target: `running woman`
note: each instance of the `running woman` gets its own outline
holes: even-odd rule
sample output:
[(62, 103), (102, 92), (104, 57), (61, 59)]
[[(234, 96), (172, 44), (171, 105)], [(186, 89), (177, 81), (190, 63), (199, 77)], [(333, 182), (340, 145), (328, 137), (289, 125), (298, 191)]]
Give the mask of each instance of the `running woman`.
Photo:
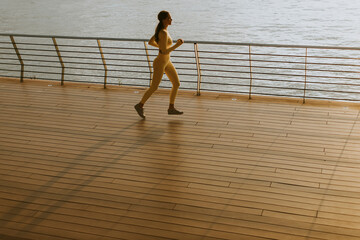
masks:
[(172, 19), (170, 13), (166, 11), (161, 11), (158, 15), (159, 22), (156, 28), (155, 33), (149, 41), (149, 45), (159, 48), (159, 52), (158, 56), (154, 59), (153, 65), (154, 71), (152, 81), (150, 86), (144, 94), (140, 102), (134, 106), (136, 110), (140, 117), (145, 118), (143, 106), (153, 93), (157, 90), (163, 76), (164, 72), (165, 72), (172, 84), (172, 87), (170, 95), (170, 101), (168, 111), (168, 115), (180, 115), (184, 113), (177, 110), (174, 106), (175, 99), (180, 85), (179, 77), (173, 64), (170, 59), (170, 53), (184, 43), (183, 39), (178, 39), (176, 43), (173, 46), (173, 42), (167, 30), (168, 26), (172, 24)]

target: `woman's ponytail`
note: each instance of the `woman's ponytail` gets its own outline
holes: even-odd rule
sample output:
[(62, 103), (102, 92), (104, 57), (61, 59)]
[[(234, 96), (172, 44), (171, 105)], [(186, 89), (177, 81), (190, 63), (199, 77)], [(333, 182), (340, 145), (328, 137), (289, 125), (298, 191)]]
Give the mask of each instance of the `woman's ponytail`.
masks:
[(164, 29), (163, 20), (167, 18), (169, 16), (169, 12), (165, 11), (161, 11), (158, 15), (158, 18), (159, 22), (156, 28), (155, 33), (155, 40), (158, 44), (159, 40), (159, 34), (162, 29)]

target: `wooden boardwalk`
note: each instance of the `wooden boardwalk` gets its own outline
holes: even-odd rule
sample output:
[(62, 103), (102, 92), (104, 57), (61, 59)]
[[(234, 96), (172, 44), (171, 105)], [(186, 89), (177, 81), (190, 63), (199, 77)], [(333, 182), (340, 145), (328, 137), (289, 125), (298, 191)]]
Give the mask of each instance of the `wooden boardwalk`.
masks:
[(167, 116), (168, 90), (159, 90), (145, 106), (147, 119), (141, 121), (132, 107), (141, 97), (143, 89), (120, 87), (111, 87), (105, 90), (100, 86), (67, 83), (63, 88), (58, 83), (43, 81), (19, 81), (0, 79), (0, 240), (7, 240), (170, 240), (218, 240), (223, 239), (246, 240), (306, 240), (360, 240), (360, 131), (359, 106), (340, 104), (302, 104), (298, 102), (255, 99), (250, 101), (235, 95), (205, 93), (200, 97), (188, 92), (180, 91), (176, 106), (186, 113), (182, 116)]

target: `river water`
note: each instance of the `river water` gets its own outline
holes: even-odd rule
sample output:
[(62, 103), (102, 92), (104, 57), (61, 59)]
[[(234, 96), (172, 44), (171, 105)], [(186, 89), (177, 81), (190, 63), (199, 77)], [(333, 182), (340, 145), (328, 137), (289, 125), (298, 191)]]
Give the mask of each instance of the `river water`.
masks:
[[(271, 44), (360, 47), (360, 19), (358, 15), (360, 8), (360, 1), (346, 0), (230, 0), (151, 0), (52, 0), (0, 0), (0, 33), (36, 34), (47, 35), (147, 39), (153, 35), (157, 20), (157, 13), (162, 10), (168, 10), (172, 15), (173, 23), (169, 30), (173, 39), (182, 38), (186, 41), (208, 41)], [(330, 80), (344, 84), (357, 84), (359, 68), (357, 52), (353, 51), (345, 56), (355, 58), (349, 63), (355, 65), (350, 69), (344, 69), (350, 71), (350, 75), (340, 75), (336, 72), (329, 78), (321, 78), (324, 72), (314, 73), (313, 82), (326, 82)], [(244, 84), (240, 87), (235, 91), (246, 92), (249, 84), (249, 74), (239, 74), (239, 78), (232, 80), (221, 79), (222, 83), (231, 84)], [(115, 71), (109, 81), (118, 84), (130, 83), (135, 75), (125, 75), (127, 71)], [(276, 80), (284, 80), (278, 87), (302, 88), (303, 77), (294, 78), (290, 80), (298, 80), (302, 83), (291, 86), (286, 82), (286, 78), (276, 77)], [(187, 82), (187, 72), (181, 69), (181, 65), (177, 63), (182, 82)], [(85, 71), (74, 70), (74, 74), (86, 75)], [(326, 85), (319, 85), (314, 84), (313, 88), (326, 88)], [(328, 90), (337, 90), (337, 85), (331, 85)], [(289, 90), (285, 93), (281, 92), (274, 94), (287, 95), (293, 90)], [(274, 93), (274, 90), (265, 89), (263, 93)], [(327, 97), (320, 90), (319, 94), (313, 96)], [(261, 66), (256, 70), (263, 71), (268, 66)], [(338, 98), (348, 98), (349, 94), (343, 94)], [(256, 78), (263, 78), (262, 73), (252, 77)], [(188, 76), (189, 80), (196, 80), (195, 76)], [(26, 77), (39, 77), (29, 73)], [(356, 93), (354, 98), (360, 100), (360, 96)], [(342, 60), (332, 64), (343, 64)], [(265, 84), (273, 85), (274, 83), (265, 81)], [(360, 92), (360, 86), (353, 89)], [(86, 76), (86, 81), (94, 81)], [(212, 83), (213, 78), (209, 78), (208, 82)], [(305, 55), (302, 49), (299, 55)], [(209, 85), (209, 89), (214, 89), (213, 85)], [(301, 62), (299, 68), (305, 67)], [(67, 69), (67, 73), (71, 73), (71, 69)], [(299, 91), (294, 95), (303, 94)], [(350, 91), (348, 86), (344, 91)], [(271, 74), (278, 74), (275, 70)], [(222, 90), (235, 90), (231, 88)], [(240, 71), (249, 67), (245, 66)], [(249, 51), (245, 49), (240, 51)]]
[(148, 38), (152, 35), (157, 22), (156, 15), (161, 10), (167, 10), (171, 12), (173, 20), (171, 31), (174, 39), (181, 37), (186, 40), (246, 42), (255, 43), (310, 45), (331, 45), (360, 47), (360, 19), (358, 14), (360, 9), (360, 1), (346, 0), (223, 0), (151, 0), (60, 0), (0, 0), (0, 33), (16, 33), (56, 35), (133, 38)]

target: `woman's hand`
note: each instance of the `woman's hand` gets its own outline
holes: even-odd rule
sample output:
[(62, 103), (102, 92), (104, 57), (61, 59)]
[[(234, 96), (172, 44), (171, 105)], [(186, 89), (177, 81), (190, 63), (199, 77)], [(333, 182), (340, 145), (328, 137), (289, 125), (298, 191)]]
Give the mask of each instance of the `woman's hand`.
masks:
[(184, 40), (182, 39), (178, 39), (176, 44), (179, 46), (181, 46), (184, 42)]

